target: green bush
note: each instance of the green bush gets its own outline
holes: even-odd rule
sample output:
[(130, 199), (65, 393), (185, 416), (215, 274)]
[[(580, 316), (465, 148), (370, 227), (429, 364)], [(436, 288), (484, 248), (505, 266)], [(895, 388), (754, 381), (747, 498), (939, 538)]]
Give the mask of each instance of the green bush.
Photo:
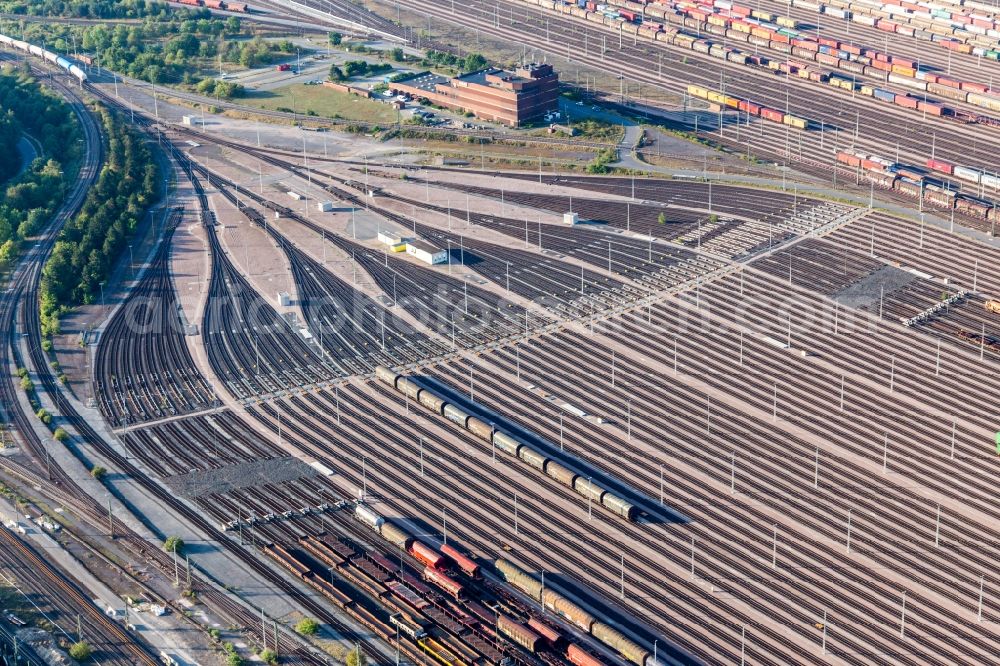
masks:
[(52, 416), (46, 409), (42, 408), (36, 411), (36, 416), (46, 425), (51, 424), (52, 420)]
[(184, 541), (180, 537), (174, 536), (169, 536), (164, 542), (163, 547), (165, 551), (180, 554), (182, 553), (184, 546)]
[(278, 663), (278, 655), (274, 650), (270, 649), (264, 649), (259, 655), (260, 659), (266, 663), (266, 664), (273, 665)]
[(90, 474), (91, 472), (92, 477), (98, 480), (102, 480), (106, 476), (107, 470), (102, 466), (97, 465), (92, 468)]
[(57, 427), (53, 433), (53, 438), (57, 441), (62, 443), (68, 440), (69, 436), (67, 432), (61, 427)]
[(301, 635), (306, 636), (313, 635), (317, 633), (319, 629), (319, 624), (315, 619), (309, 618), (303, 618), (294, 627), (295, 631)]
[(346, 660), (346, 666), (367, 666), (367, 658), (358, 645), (355, 649), (348, 653)]
[(88, 660), (92, 655), (92, 649), (86, 641), (79, 641), (72, 645), (69, 650), (69, 656), (75, 660), (80, 662)]
[(20, 385), (21, 389), (26, 392), (29, 393), (33, 391), (34, 387), (33, 383), (29, 377), (25, 376), (21, 380)]

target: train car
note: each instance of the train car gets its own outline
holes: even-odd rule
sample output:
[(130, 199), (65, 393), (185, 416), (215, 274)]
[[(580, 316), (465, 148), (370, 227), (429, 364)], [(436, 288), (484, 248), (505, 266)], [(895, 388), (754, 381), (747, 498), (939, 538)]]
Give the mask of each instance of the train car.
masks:
[(437, 661), (447, 666), (464, 666), (464, 662), (442, 644), (429, 636), (425, 636), (417, 641), (423, 650)]
[(530, 466), (540, 471), (544, 471), (545, 465), (548, 458), (531, 447), (526, 445), (521, 447), (518, 453), (518, 457)]
[(225, 9), (225, 3), (221, 0), (202, 0), (204, 7), (212, 9)]
[(423, 388), (418, 395), (418, 402), (425, 407), (439, 415), (443, 414), (445, 408), (448, 403), (441, 397), (429, 390)]
[(43, 59), (51, 63), (56, 64), (59, 56), (53, 52), (46, 50), (42, 50), (42, 54)]
[(486, 423), (474, 416), (470, 416), (466, 426), (468, 430), (478, 437), (488, 442), (492, 442), (493, 433), (493, 429), (492, 425)]
[(381, 525), (380, 534), (391, 543), (400, 548), (408, 550), (414, 538), (406, 532), (390, 522), (386, 521)]
[(579, 475), (578, 473), (556, 461), (549, 459), (546, 463), (544, 472), (548, 476), (563, 485), (572, 488), (574, 482)]
[(226, 5), (226, 9), (232, 12), (247, 13), (250, 11), (248, 6), (246, 3), (238, 2), (233, 3), (227, 2)]
[(596, 619), (593, 615), (566, 597), (550, 588), (545, 588), (542, 593), (542, 603), (545, 608), (583, 630), (589, 633)]
[(400, 375), (386, 366), (376, 366), (375, 374), (376, 378), (386, 384), (393, 388), (397, 388), (397, 382)]
[(385, 519), (367, 505), (359, 502), (355, 508), (355, 518), (369, 527), (374, 531), (380, 532), (382, 526), (385, 522)]
[(433, 583), (447, 592), (453, 597), (460, 600), (464, 598), (464, 587), (459, 583), (448, 576), (433, 568), (429, 567), (425, 567), (422, 575), (424, 580)]
[(606, 645), (616, 650), (628, 661), (639, 666), (644, 666), (649, 655), (649, 651), (643, 648), (616, 629), (600, 621), (594, 623), (591, 633), (594, 637)]
[(435, 569), (439, 569), (443, 567), (445, 561), (443, 556), (439, 553), (419, 540), (413, 538), (408, 548), (408, 552), (419, 561), (426, 566)]
[(13, 38), (6, 35), (0, 34), (0, 43), (9, 46), (13, 47)]
[(408, 398), (418, 402), (421, 387), (407, 377), (399, 376), (396, 381), (396, 388), (407, 396)]
[(926, 163), (927, 168), (943, 173), (952, 174), (954, 170), (954, 165), (940, 160), (932, 159), (928, 159)]
[(561, 633), (549, 624), (534, 616), (530, 616), (527, 626), (536, 632), (547, 644), (551, 649), (558, 649), (563, 643), (565, 639)]
[(460, 552), (455, 548), (448, 544), (443, 544), (440, 550), (443, 554), (453, 561), (458, 568), (465, 574), (472, 578), (477, 579), (481, 577), (480, 565), (473, 560)]
[(417, 640), (428, 635), (424, 628), (405, 613), (400, 612), (391, 614), (389, 620), (390, 624), (398, 628), (400, 633), (408, 637), (413, 640)]
[(631, 522), (634, 522), (638, 511), (634, 505), (623, 498), (608, 491), (602, 498), (601, 504), (607, 509)]
[(42, 48), (36, 45), (29, 43), (27, 49), (29, 53), (38, 57), (43, 57), (43, 53), (44, 53)]
[(501, 431), (495, 431), (493, 434), (493, 444), (500, 450), (508, 454), (516, 457), (520, 448), (523, 446), (520, 442), (516, 440), (510, 435)]
[(605, 663), (595, 658), (575, 644), (570, 644), (566, 653), (566, 657), (569, 662), (577, 666), (601, 666)]
[(442, 411), (443, 416), (449, 420), (459, 425), (463, 428), (467, 428), (467, 423), (470, 415), (460, 408), (447, 402)]
[(536, 653), (542, 644), (542, 639), (535, 631), (524, 625), (520, 624), (503, 614), (498, 614), (497, 618), (496, 627), (500, 633), (512, 640), (515, 643), (531, 653)]
[(69, 72), (81, 82), (87, 81), (88, 77), (86, 73), (78, 66), (74, 64), (69, 68)]

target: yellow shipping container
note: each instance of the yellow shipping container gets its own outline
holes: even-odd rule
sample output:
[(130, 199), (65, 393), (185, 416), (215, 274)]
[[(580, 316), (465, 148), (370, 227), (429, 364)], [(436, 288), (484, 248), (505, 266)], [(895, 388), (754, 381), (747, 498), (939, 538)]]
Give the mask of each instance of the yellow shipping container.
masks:
[(704, 99), (707, 99), (708, 95), (708, 91), (700, 86), (692, 85), (688, 85), (687, 90), (688, 94), (692, 96)]
[(751, 31), (751, 26), (747, 24), (743, 23), (738, 23), (734, 22), (731, 26), (732, 29), (739, 32), (750, 33)]
[(788, 17), (778, 16), (776, 22), (778, 25), (783, 27), (795, 29), (798, 27), (797, 21)]
[(707, 17), (707, 23), (720, 26), (726, 26), (728, 22), (724, 17), (714, 14)]
[(725, 102), (726, 106), (733, 108), (739, 108), (739, 100), (733, 97), (725, 96)]
[(874, 88), (867, 85), (863, 85), (859, 88), (859, 92), (863, 95), (871, 97), (874, 96)]
[(764, 21), (771, 22), (774, 20), (773, 15), (767, 12), (755, 10), (751, 10), (751, 16)]
[(798, 118), (788, 114), (785, 114), (783, 123), (799, 129), (807, 129), (808, 121), (804, 119)]

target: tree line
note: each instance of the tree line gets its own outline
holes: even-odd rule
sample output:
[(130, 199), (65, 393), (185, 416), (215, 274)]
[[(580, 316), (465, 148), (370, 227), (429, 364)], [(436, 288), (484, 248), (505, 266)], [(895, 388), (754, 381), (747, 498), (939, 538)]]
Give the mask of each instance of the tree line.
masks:
[[(79, 142), (80, 130), (72, 110), (59, 98), (42, 89), (26, 71), (0, 68), (0, 154), (13, 157), (0, 162), (0, 270), (7, 270), (13, 265), (22, 241), (38, 233), (50, 219), (63, 197), (68, 176), (65, 172), (76, 168), (80, 151)], [(24, 172), (17, 174), (21, 164), (16, 143), (27, 132), (41, 147), (43, 155), (35, 159)]]
[(106, 281), (127, 244), (127, 238), (135, 229), (149, 208), (159, 198), (160, 170), (150, 150), (139, 133), (105, 110), (101, 118), (108, 140), (106, 160), (79, 213), (64, 227), (43, 270), (41, 282), (40, 303), (43, 335), (58, 333), (58, 316), (75, 306), (94, 302), (100, 295), (101, 284)]

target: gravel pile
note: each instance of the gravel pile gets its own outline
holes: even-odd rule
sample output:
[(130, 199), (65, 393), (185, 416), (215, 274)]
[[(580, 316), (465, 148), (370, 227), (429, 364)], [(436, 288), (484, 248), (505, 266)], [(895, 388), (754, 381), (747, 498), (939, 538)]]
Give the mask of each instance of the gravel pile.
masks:
[(887, 297), (892, 293), (909, 285), (918, 276), (890, 265), (885, 265), (843, 289), (833, 295), (834, 300), (843, 305), (854, 308), (867, 308), (877, 305), (883, 294)]

